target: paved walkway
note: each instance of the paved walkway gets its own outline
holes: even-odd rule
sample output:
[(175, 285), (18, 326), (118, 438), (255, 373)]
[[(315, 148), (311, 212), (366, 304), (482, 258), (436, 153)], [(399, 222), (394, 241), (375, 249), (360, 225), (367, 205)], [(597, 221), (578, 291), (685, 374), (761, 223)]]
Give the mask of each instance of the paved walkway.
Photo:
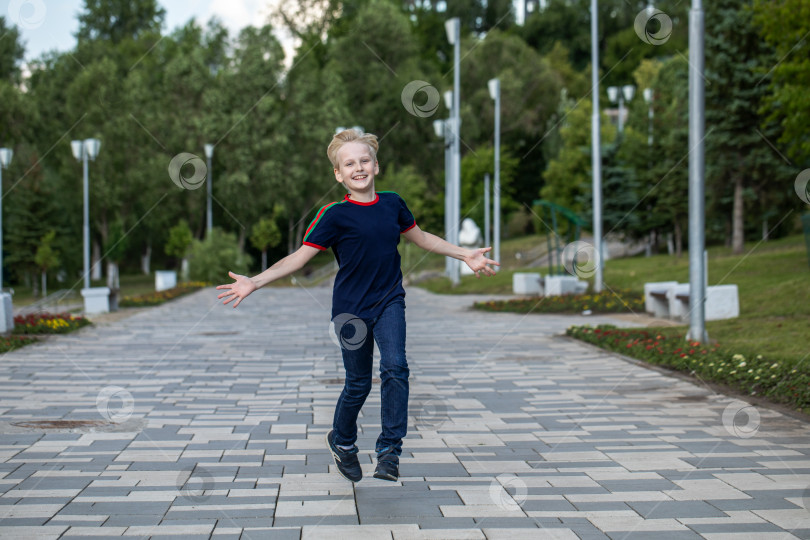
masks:
[[(375, 385), (361, 419), (361, 458), (367, 478), (354, 486), (337, 475), (323, 442), (342, 383), (339, 352), (328, 334), (329, 290), (263, 289), (236, 310), (220, 306), (211, 290), (3, 356), (0, 366), (0, 538), (81, 538), (94, 537), (328, 539), (533, 539), (660, 538), (765, 539), (810, 538), (810, 432), (806, 423), (745, 404), (560, 337), (569, 323), (609, 319), (470, 312), (470, 298), (444, 298), (411, 288), (408, 298), (408, 352), (412, 373), (411, 426), (402, 458), (400, 483), (371, 479), (373, 443), (379, 430), (379, 385)], [(73, 430), (42, 430), (29, 422), (60, 419), (94, 421), (102, 424)]]

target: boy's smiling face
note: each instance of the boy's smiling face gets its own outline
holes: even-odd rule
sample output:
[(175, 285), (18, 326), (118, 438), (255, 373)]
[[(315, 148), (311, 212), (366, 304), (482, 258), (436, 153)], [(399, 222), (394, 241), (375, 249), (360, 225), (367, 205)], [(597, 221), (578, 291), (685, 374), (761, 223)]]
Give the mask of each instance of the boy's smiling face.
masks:
[(375, 175), (379, 173), (379, 166), (368, 145), (357, 142), (350, 142), (343, 145), (337, 153), (338, 168), (334, 170), (337, 181), (344, 184), (348, 189), (350, 193), (373, 193)]

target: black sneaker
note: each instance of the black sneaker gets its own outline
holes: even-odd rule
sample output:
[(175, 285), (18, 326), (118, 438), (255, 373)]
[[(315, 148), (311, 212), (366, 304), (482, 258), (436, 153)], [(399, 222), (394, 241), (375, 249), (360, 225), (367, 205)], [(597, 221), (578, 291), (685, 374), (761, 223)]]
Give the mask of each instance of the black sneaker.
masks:
[(399, 475), (398, 470), (399, 458), (390, 447), (377, 455), (378, 463), (374, 474), (374, 478), (392, 481), (398, 480)]
[(357, 455), (359, 449), (355, 446), (349, 450), (344, 450), (336, 446), (332, 441), (333, 431), (330, 430), (326, 435), (326, 442), (329, 449), (332, 454), (339, 473), (345, 478), (352, 482), (359, 482), (362, 478), (362, 470)]

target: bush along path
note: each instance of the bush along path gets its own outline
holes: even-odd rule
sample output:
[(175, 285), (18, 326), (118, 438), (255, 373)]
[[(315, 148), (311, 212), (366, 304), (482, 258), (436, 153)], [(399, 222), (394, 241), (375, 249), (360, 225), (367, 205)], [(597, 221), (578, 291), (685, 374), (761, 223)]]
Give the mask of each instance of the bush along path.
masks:
[(202, 288), (210, 286), (210, 283), (204, 282), (188, 282), (166, 290), (139, 295), (131, 296), (124, 296), (119, 302), (119, 307), (139, 307), (159, 305), (167, 301), (190, 293)]
[(0, 355), (38, 341), (42, 337), (51, 334), (62, 334), (71, 332), (92, 324), (89, 320), (83, 317), (67, 314), (60, 314), (38, 313), (39, 314), (19, 315), (14, 317), (15, 325), (11, 335), (0, 337)]
[(57, 334), (68, 333), (91, 324), (89, 320), (81, 316), (76, 316), (69, 314), (59, 314), (37, 313), (39, 314), (19, 315), (14, 317), (15, 326), (12, 333), (18, 335), (30, 335)]
[(535, 313), (580, 313), (589, 311), (593, 313), (623, 313), (627, 312), (636, 313), (644, 311), (644, 303), (643, 294), (628, 290), (615, 290), (581, 295), (570, 295), (539, 297), (534, 297), (474, 303), (473, 307), (480, 310), (498, 312)]
[(594, 328), (589, 326), (573, 326), (567, 329), (566, 335), (633, 358), (693, 375), (703, 380), (724, 384), (743, 394), (762, 397), (776, 403), (784, 404), (804, 413), (810, 412), (810, 364), (741, 353), (725, 349), (719, 344), (704, 344), (686, 341), (683, 328), (621, 329), (611, 325), (601, 325)]

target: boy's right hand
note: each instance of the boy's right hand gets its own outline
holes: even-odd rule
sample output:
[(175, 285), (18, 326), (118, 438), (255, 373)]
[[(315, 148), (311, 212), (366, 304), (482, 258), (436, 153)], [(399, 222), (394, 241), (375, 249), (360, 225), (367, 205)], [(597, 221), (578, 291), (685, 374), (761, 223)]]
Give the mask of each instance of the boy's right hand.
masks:
[(229, 271), (229, 276), (235, 280), (233, 284), (223, 284), (216, 287), (216, 289), (222, 289), (226, 290), (216, 298), (225, 298), (222, 304), (227, 304), (236, 300), (232, 307), (236, 308), (241, 302), (245, 298), (258, 288), (256, 285), (248, 276), (239, 275)]

